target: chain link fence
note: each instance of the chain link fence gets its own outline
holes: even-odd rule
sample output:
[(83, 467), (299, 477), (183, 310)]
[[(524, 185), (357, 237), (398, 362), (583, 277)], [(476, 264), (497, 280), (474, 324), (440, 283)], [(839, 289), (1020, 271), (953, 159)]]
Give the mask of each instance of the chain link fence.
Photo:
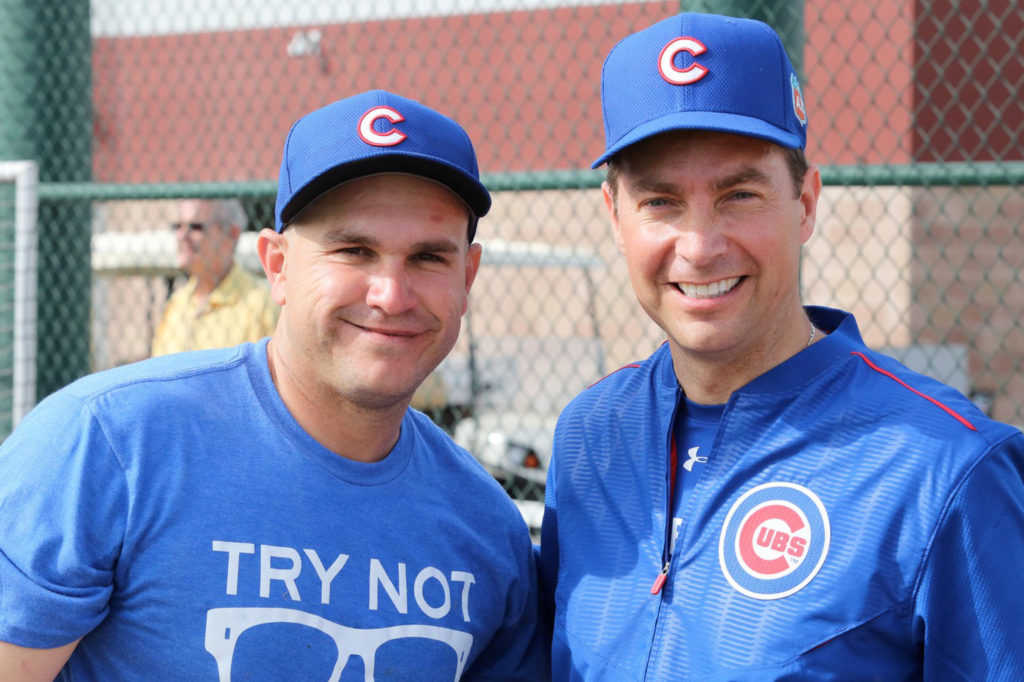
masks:
[(548, 0), (382, 0), (378, 2), (286, 2), (282, 0), (1, 0), (0, 10), (0, 159), (34, 159), (39, 165), (37, 397), (42, 397), (83, 373), (145, 358), (168, 294), (182, 282), (168, 237), (169, 211), (181, 197), (234, 197), (243, 201), (250, 223), (237, 254), (244, 265), (259, 273), (250, 237), (271, 223), (281, 145), (292, 121), (314, 108), (365, 89), (382, 87), (419, 100), (460, 120), (476, 144), (485, 181), (494, 193), (494, 207), (478, 232), (486, 254), (462, 337), (417, 401), (502, 479), (515, 499), (539, 501), (554, 417), (569, 398), (606, 372), (650, 353), (663, 336), (636, 305), (622, 260), (612, 242), (598, 187), (603, 176), (588, 169), (603, 147), (599, 86), (602, 58), (619, 38), (685, 8), (762, 18), (780, 31), (802, 76), (809, 119), (808, 157), (822, 166), (825, 185), (816, 234), (806, 246), (802, 277), (806, 302), (853, 310), (871, 346), (888, 349), (916, 368), (952, 383), (999, 420), (1024, 425), (1024, 239), (1024, 57), (1016, 42), (1024, 32), (1024, 7), (1013, 1), (896, 0), (717, 2), (558, 3)]

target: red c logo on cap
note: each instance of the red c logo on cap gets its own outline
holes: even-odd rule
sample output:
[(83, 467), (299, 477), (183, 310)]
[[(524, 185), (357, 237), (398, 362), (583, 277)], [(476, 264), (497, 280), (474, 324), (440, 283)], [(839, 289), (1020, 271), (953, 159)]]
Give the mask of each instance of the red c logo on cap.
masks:
[(695, 38), (689, 37), (680, 37), (669, 42), (663, 49), (659, 57), (658, 63), (659, 73), (668, 83), (676, 85), (687, 85), (698, 81), (708, 73), (708, 69), (699, 63), (695, 62), (685, 69), (676, 68), (674, 61), (676, 56), (681, 52), (685, 52), (694, 57), (704, 53), (707, 49), (705, 45)]
[(398, 145), (408, 136), (393, 128), (384, 133), (377, 132), (374, 128), (374, 123), (380, 119), (385, 119), (394, 124), (405, 120), (403, 116), (392, 108), (385, 106), (379, 106), (368, 111), (359, 119), (358, 132), (361, 139), (368, 144), (381, 147)]

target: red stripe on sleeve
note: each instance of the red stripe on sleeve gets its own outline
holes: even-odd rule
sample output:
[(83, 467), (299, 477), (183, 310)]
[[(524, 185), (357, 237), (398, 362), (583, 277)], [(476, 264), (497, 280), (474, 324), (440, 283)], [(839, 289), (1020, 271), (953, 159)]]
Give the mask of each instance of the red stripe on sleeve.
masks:
[(902, 386), (917, 395), (927, 400), (943, 410), (966, 427), (973, 431), (977, 431), (977, 428), (965, 418), (946, 405), (923, 393), (913, 388), (891, 373), (882, 369), (869, 360), (863, 353), (855, 351), (851, 353), (861, 358), (869, 367), (895, 381)]
[(613, 371), (601, 378), (596, 381), (587, 388), (589, 388), (597, 384), (624, 369), (633, 368), (639, 368), (641, 364), (627, 364)]

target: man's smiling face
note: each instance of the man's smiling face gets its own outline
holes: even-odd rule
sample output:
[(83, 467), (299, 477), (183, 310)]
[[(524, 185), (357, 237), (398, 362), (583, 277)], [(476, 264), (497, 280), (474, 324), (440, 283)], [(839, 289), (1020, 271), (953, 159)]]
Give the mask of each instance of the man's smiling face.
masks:
[(468, 210), (461, 200), (444, 186), (417, 176), (390, 173), (357, 179), (333, 189), (308, 206), (281, 235), (271, 235), (284, 257), (281, 276), (274, 279), (272, 290), (282, 309), (282, 320), (274, 340), (281, 361), (309, 394), (320, 393), (370, 409), (406, 402), (430, 371), (438, 365), (455, 343), (480, 258), (480, 246), (468, 244)]
[(605, 185), (604, 192), (618, 247), (625, 256), (633, 288), (644, 310), (668, 335), (674, 356), (729, 362), (759, 358), (765, 347), (791, 337), (796, 324), (806, 336), (807, 327), (800, 304), (799, 281), (800, 246), (812, 235), (817, 191), (809, 178), (797, 192), (782, 148), (753, 138), (717, 132), (681, 131), (661, 134), (625, 149), (615, 161), (614, 188)]

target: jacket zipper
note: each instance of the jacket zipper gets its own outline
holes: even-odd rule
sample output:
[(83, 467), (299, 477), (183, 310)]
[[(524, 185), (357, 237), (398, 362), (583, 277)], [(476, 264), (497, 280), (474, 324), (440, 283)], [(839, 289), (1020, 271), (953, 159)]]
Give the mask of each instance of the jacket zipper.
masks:
[(668, 477), (668, 498), (666, 506), (666, 517), (665, 540), (663, 551), (663, 566), (650, 591), (651, 595), (658, 595), (666, 582), (672, 558), (670, 553), (673, 522), (672, 517), (672, 507), (677, 469), (677, 452), (674, 432), (674, 427), (670, 440), (670, 457)]
[[(667, 580), (671, 565), (671, 536), (673, 524), (672, 515), (672, 509), (677, 468), (677, 455), (675, 437), (675, 429), (676, 411), (679, 405), (680, 394), (677, 389), (676, 398), (676, 406), (673, 410), (668, 440), (669, 448), (668, 474), (667, 488), (668, 494), (665, 506), (666, 513), (664, 541), (662, 559), (662, 568), (651, 587), (650, 594), (659, 597)], [(646, 662), (642, 679), (646, 679), (658, 627), (656, 618)], [(658, 608), (660, 614), (660, 604)]]

